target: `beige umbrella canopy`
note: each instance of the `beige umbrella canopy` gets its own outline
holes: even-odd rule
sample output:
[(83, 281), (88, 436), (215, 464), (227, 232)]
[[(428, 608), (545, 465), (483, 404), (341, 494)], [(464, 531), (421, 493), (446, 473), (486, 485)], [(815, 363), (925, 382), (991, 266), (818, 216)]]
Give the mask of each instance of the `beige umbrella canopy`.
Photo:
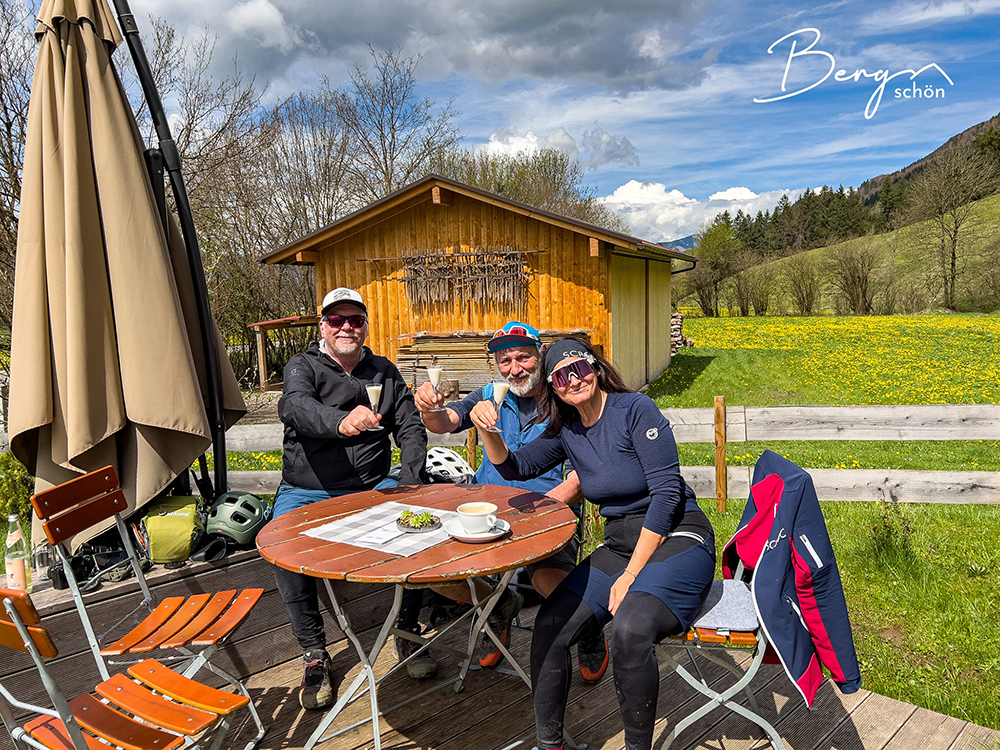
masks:
[[(204, 404), (208, 386), (192, 279), (179, 234), (171, 221), (169, 243), (157, 211), (142, 155), (143, 143), (110, 56), (121, 39), (106, 0), (44, 0), (36, 33), (40, 45), (31, 94), (19, 221), (11, 359), (10, 418), (11, 449), (37, 479), (37, 490), (109, 464), (117, 468), (130, 508), (140, 507), (159, 493), (211, 445), (212, 428)], [(215, 332), (223, 380), (223, 408), (227, 427), (244, 415), (245, 407), (220, 337)], [(96, 527), (75, 539), (77, 545), (102, 529)]]

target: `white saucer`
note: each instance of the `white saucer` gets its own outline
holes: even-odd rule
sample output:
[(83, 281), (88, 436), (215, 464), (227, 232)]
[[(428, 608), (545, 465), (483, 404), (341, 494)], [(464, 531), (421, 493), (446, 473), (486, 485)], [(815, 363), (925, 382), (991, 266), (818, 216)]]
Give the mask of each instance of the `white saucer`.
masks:
[(459, 518), (454, 518), (444, 524), (444, 528), (450, 536), (460, 541), (471, 543), (481, 543), (491, 541), (499, 538), (505, 534), (510, 530), (510, 526), (508, 522), (502, 519), (498, 519), (496, 524), (493, 529), (485, 532), (475, 533), (470, 533), (465, 530)]

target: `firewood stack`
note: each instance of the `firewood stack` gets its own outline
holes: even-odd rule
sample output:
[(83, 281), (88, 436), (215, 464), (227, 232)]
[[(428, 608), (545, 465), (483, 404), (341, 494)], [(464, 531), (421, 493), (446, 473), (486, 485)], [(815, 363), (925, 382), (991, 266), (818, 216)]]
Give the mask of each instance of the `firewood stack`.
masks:
[(683, 334), (683, 321), (684, 317), (680, 312), (676, 312), (671, 315), (670, 334), (671, 355), (675, 354), (680, 347), (690, 347), (694, 346), (694, 341)]

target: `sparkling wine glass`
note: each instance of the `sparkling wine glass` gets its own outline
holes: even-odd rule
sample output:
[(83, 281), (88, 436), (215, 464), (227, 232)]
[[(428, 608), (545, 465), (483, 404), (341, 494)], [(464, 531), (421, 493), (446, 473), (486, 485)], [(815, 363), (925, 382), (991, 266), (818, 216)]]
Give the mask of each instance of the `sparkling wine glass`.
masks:
[[(438, 388), (443, 370), (441, 366), (435, 364), (427, 367), (428, 378), (432, 385), (433, 391), (436, 396), (440, 393)], [(443, 412), (447, 410), (443, 407), (436, 405), (427, 411), (433, 412)]]
[[(498, 380), (493, 382), (493, 397), (499, 419), (500, 407), (509, 390), (510, 385), (508, 381), (504, 380)], [(491, 429), (487, 427), (487, 431), (499, 433), (502, 431), (495, 426)]]
[[(382, 390), (382, 386), (379, 382), (366, 385), (366, 389), (372, 411), (377, 413), (378, 403), (379, 402)], [(379, 431), (385, 428), (380, 425), (367, 428), (370, 431)]]

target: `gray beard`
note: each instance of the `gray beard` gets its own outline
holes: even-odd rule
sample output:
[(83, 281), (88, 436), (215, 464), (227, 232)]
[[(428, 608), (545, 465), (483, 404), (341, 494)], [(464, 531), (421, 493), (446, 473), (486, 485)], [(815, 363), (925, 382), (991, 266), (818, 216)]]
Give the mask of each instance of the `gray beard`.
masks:
[(519, 397), (527, 397), (536, 388), (541, 381), (541, 370), (537, 369), (524, 384), (518, 385), (511, 384), (510, 391)]

